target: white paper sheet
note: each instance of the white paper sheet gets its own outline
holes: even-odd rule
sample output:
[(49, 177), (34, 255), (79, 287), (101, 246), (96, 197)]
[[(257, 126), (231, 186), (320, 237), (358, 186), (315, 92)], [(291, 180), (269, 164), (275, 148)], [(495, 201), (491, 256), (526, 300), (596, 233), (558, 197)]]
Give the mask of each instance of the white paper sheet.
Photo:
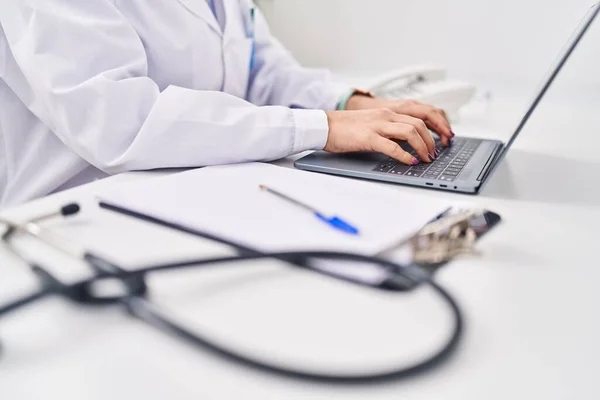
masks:
[[(250, 163), (229, 166), (209, 167), (124, 185), (98, 194), (101, 200), (192, 228), (209, 232), (217, 236), (264, 251), (320, 250), (347, 251), (373, 255), (420, 228), (428, 221), (449, 207), (449, 202), (418, 194), (403, 192), (367, 182), (296, 170), (259, 163)], [(356, 237), (336, 230), (316, 218), (309, 212), (258, 188), (263, 184), (310, 205), (329, 216), (339, 216), (358, 228), (361, 233)]]

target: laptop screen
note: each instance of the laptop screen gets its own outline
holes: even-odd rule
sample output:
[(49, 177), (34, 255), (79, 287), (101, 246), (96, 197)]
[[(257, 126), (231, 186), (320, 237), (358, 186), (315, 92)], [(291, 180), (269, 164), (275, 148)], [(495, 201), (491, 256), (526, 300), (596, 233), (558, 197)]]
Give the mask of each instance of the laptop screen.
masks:
[(515, 131), (498, 159), (499, 162), (504, 156), (526, 124), (548, 90), (577, 46), (596, 18), (600, 11), (600, 3), (597, 3), (591, 8), (575, 31), (565, 47), (563, 53), (561, 53), (556, 62), (549, 71), (548, 76), (543, 79), (541, 87), (535, 96), (531, 105), (523, 117)]

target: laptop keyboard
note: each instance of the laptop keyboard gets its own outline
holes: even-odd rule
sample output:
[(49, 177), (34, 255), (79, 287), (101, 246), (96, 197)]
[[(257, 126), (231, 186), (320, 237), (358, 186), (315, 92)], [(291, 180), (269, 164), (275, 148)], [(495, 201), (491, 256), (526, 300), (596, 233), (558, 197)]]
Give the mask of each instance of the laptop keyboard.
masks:
[[(422, 163), (415, 166), (411, 166), (400, 163), (394, 159), (389, 158), (374, 168), (374, 171), (418, 178), (422, 178), (445, 181), (454, 181), (462, 171), (481, 143), (481, 140), (462, 138), (455, 138), (452, 146), (447, 148), (441, 147), (441, 151), (437, 159), (430, 163)], [(410, 154), (417, 157), (416, 152), (411, 149)]]

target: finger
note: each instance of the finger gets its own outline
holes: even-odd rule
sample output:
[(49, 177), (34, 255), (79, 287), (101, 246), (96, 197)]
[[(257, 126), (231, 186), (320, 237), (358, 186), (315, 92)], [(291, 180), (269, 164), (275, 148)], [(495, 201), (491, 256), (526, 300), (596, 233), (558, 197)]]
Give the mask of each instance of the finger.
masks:
[(429, 128), (433, 130), (441, 136), (449, 138), (453, 137), (450, 124), (446, 116), (442, 114), (442, 110), (429, 105), (414, 103), (411, 107), (410, 115), (424, 120)]
[(417, 165), (420, 161), (405, 151), (396, 143), (390, 140), (378, 135), (373, 135), (371, 141), (371, 146), (372, 150), (386, 155), (387, 156), (397, 160), (402, 163), (408, 165)]
[(442, 115), (448, 122), (449, 124), (449, 119), (445, 110), (444, 109), (440, 109), (440, 111)]
[(453, 131), (452, 130), (448, 116), (445, 110), (443, 109), (438, 110), (440, 111), (442, 115), (446, 120), (447, 121), (449, 126), (450, 126), (450, 131), (451, 135), (450, 139), (447, 139), (446, 141), (445, 137), (441, 136), (445, 139), (442, 139), (442, 144), (447, 147), (448, 146), (450, 145), (455, 135)]
[(436, 152), (435, 141), (431, 133), (423, 120), (406, 115), (402, 115), (396, 114), (395, 120), (394, 122), (404, 123), (412, 125), (417, 131), (423, 140), (427, 147), (427, 151), (430, 156), (435, 159), (437, 155)]
[(438, 133), (441, 142), (444, 147), (448, 147), (450, 140), (454, 135), (448, 126), (443, 126), (439, 118), (433, 118), (429, 117), (425, 122), (428, 128)]
[(440, 136), (444, 136), (448, 138), (452, 137), (452, 133), (450, 124), (446, 117), (441, 113), (441, 110), (430, 108), (426, 113), (424, 120), (430, 124), (431, 128), (437, 132)]
[(439, 133), (437, 128), (436, 128), (429, 123), (426, 123), (429, 128), (437, 133), (438, 133), (440, 141), (443, 147), (448, 147), (450, 143), (450, 138), (444, 135)]
[(389, 139), (395, 139), (407, 141), (411, 147), (415, 150), (422, 161), (429, 162), (433, 161), (434, 155), (429, 153), (427, 146), (415, 127), (412, 125), (404, 123), (388, 122), (382, 124), (377, 131), (382, 136)]
[(450, 145), (450, 139), (448, 137), (440, 135), (440, 140), (443, 147), (449, 147)]

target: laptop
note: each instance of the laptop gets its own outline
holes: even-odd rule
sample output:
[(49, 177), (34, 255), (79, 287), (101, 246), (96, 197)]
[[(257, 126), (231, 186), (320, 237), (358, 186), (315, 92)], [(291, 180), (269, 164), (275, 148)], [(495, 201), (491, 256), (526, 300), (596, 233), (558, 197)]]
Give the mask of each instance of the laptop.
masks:
[[(509, 141), (505, 143), (495, 140), (455, 137), (452, 145), (446, 149), (437, 143), (441, 153), (436, 160), (428, 164), (424, 163), (414, 166), (405, 165), (382, 154), (370, 152), (335, 154), (319, 151), (298, 159), (294, 164), (296, 168), (309, 171), (380, 181), (466, 193), (477, 194), (503, 159), (574, 50), (596, 18), (600, 10), (600, 3), (596, 3), (590, 10), (566, 47), (565, 53), (561, 55), (529, 107)], [(416, 152), (405, 143), (401, 143), (402, 148), (416, 157)]]

